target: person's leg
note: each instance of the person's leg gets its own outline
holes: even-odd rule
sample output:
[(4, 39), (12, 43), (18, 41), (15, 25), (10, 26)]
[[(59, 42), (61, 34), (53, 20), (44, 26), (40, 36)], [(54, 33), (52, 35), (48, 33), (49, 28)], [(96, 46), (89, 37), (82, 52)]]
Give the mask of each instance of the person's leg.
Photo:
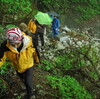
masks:
[(34, 33), (36, 34), (33, 34), (32, 38), (36, 46), (38, 46), (38, 33)]
[(30, 68), (25, 71), (25, 76), (24, 81), (25, 79), (25, 84), (27, 92), (27, 97), (31, 97), (33, 94), (33, 67)]
[(57, 30), (53, 29), (53, 37), (55, 40), (56, 36), (56, 31)]
[(55, 32), (55, 28), (54, 30), (53, 28), (52, 33), (53, 38), (54, 38)]
[(59, 31), (55, 29), (54, 31), (54, 35), (57, 36), (59, 33)]
[[(24, 73), (20, 73), (16, 71), (18, 76), (19, 76), (20, 80), (24, 83), (22, 84), (21, 85), (21, 91), (26, 91), (25, 80), (24, 81), (25, 75), (25, 71)], [(24, 84), (24, 85), (23, 86), (23, 84)]]
[(59, 31), (58, 30), (54, 30), (54, 39), (57, 40), (58, 40), (58, 37), (57, 37), (59, 33)]
[(41, 45), (44, 46), (44, 34), (43, 33), (39, 33), (40, 38), (41, 42)]
[(22, 81), (24, 82), (24, 77), (25, 73), (20, 73), (16, 71), (18, 76), (19, 76)]

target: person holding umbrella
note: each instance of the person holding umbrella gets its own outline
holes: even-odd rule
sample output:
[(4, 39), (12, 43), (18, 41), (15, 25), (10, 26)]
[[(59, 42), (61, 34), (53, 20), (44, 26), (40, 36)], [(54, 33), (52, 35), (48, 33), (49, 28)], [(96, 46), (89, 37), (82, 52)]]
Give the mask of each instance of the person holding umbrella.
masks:
[(28, 24), (28, 27), (32, 34), (32, 37), (34, 42), (36, 46), (39, 46), (38, 41), (39, 43), (39, 37), (40, 39), (42, 48), (44, 45), (44, 30), (45, 26), (41, 24), (39, 24), (39, 22), (35, 19), (31, 19)]
[[(52, 20), (48, 14), (46, 13), (40, 12), (40, 11), (35, 15), (33, 20), (29, 22), (28, 27), (30, 30), (30, 31), (34, 29), (35, 29), (35, 31), (31, 33), (33, 33), (33, 39), (36, 44), (36, 46), (40, 45), (38, 44), (39, 38), (40, 36), (41, 44), (41, 49), (43, 49), (44, 43), (44, 31), (46, 30), (46, 26), (49, 25), (53, 24), (52, 23)], [(35, 27), (36, 28), (34, 28), (34, 27)]]
[(51, 27), (52, 29), (52, 31), (53, 35), (52, 33), (54, 40), (56, 38), (59, 33), (60, 24), (60, 20), (58, 18), (60, 15), (57, 13), (53, 11), (54, 12), (47, 12), (51, 18), (52, 19), (53, 19)]
[(35, 22), (37, 27), (34, 40), (37, 41), (36, 44), (38, 46), (39, 37), (40, 37), (41, 43), (42, 48), (44, 45), (44, 33), (45, 25), (39, 24), (39, 22), (37, 21)]

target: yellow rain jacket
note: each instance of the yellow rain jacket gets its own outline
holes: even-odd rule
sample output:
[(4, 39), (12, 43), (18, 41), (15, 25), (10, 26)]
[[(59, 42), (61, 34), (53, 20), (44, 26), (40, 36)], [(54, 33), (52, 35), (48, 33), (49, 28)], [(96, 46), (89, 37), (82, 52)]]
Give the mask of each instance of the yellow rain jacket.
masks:
[(37, 28), (37, 27), (34, 21), (30, 20), (28, 24), (28, 29), (29, 27), (30, 32), (35, 33)]
[(20, 54), (17, 50), (17, 49), (12, 46), (7, 42), (6, 46), (9, 48), (9, 51), (5, 51), (3, 56), (0, 60), (0, 68), (2, 66), (6, 58), (9, 58), (11, 62), (12, 62), (15, 67), (16, 70), (20, 73), (25, 72), (25, 70), (33, 66), (35, 62), (38, 63), (39, 63), (39, 61), (35, 48), (34, 49), (31, 37), (27, 36), (24, 35), (23, 44), (23, 46), (20, 52)]

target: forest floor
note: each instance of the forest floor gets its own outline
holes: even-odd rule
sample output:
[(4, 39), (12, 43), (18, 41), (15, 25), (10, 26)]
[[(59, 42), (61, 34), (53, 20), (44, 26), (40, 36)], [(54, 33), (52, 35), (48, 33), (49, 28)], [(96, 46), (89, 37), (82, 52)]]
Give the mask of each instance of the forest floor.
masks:
[[(56, 99), (50, 94), (54, 93), (54, 89), (53, 91), (49, 85), (48, 83), (47, 85), (46, 75), (52, 75), (51, 73), (43, 70), (37, 66), (35, 66), (34, 69), (34, 74), (33, 72), (34, 78), (33, 77), (34, 81), (33, 80), (34, 88), (35, 89), (34, 94), (36, 97), (35, 99)], [(5, 78), (5, 81), (8, 87), (7, 88), (6, 94), (5, 92), (3, 96), (2, 94), (2, 98), (0, 95), (0, 99), (27, 99), (25, 98), (26, 94), (26, 91), (21, 89), (26, 87), (24, 85), (22, 82), (16, 74), (15, 72), (14, 74), (10, 74), (8, 75), (7, 73), (7, 77), (5, 74), (3, 78)], [(91, 85), (93, 86), (88, 89), (91, 90), (98, 91), (98, 89), (95, 85)], [(71, 75), (75, 74), (73, 73), (75, 72), (71, 73)], [(98, 94), (97, 96), (99, 97), (100, 95)], [(100, 99), (98, 98), (93, 98), (96, 99)], [(61, 98), (56, 98), (59, 99)], [(98, 93), (97, 91), (96, 93)]]
[[(33, 73), (34, 77), (33, 79), (34, 79), (33, 85), (34, 83), (34, 89), (35, 89), (34, 93), (36, 97), (36, 99), (53, 99), (53, 98), (50, 94), (52, 91), (49, 85), (45, 83), (47, 82), (47, 81), (45, 77), (46, 75), (50, 75), (51, 74), (47, 72), (42, 70), (42, 69), (36, 66), (35, 68), (34, 66), (34, 75)], [(26, 91), (21, 89), (25, 87), (23, 83), (16, 74), (16, 73), (14, 74), (13, 75), (11, 74), (7, 75), (7, 79), (6, 77), (2, 77), (5, 78), (5, 81), (8, 86), (7, 90), (8, 89), (9, 90), (5, 93), (7, 94), (2, 95), (2, 97), (0, 97), (0, 99), (25, 99), (26, 93)]]

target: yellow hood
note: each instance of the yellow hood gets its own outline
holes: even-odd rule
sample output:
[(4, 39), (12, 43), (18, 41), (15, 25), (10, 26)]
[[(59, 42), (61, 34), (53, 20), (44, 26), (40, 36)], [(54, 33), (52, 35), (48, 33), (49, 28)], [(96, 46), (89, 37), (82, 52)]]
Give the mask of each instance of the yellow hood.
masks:
[(30, 20), (28, 24), (28, 29), (29, 27), (30, 32), (35, 33), (37, 28), (37, 27), (34, 21)]

